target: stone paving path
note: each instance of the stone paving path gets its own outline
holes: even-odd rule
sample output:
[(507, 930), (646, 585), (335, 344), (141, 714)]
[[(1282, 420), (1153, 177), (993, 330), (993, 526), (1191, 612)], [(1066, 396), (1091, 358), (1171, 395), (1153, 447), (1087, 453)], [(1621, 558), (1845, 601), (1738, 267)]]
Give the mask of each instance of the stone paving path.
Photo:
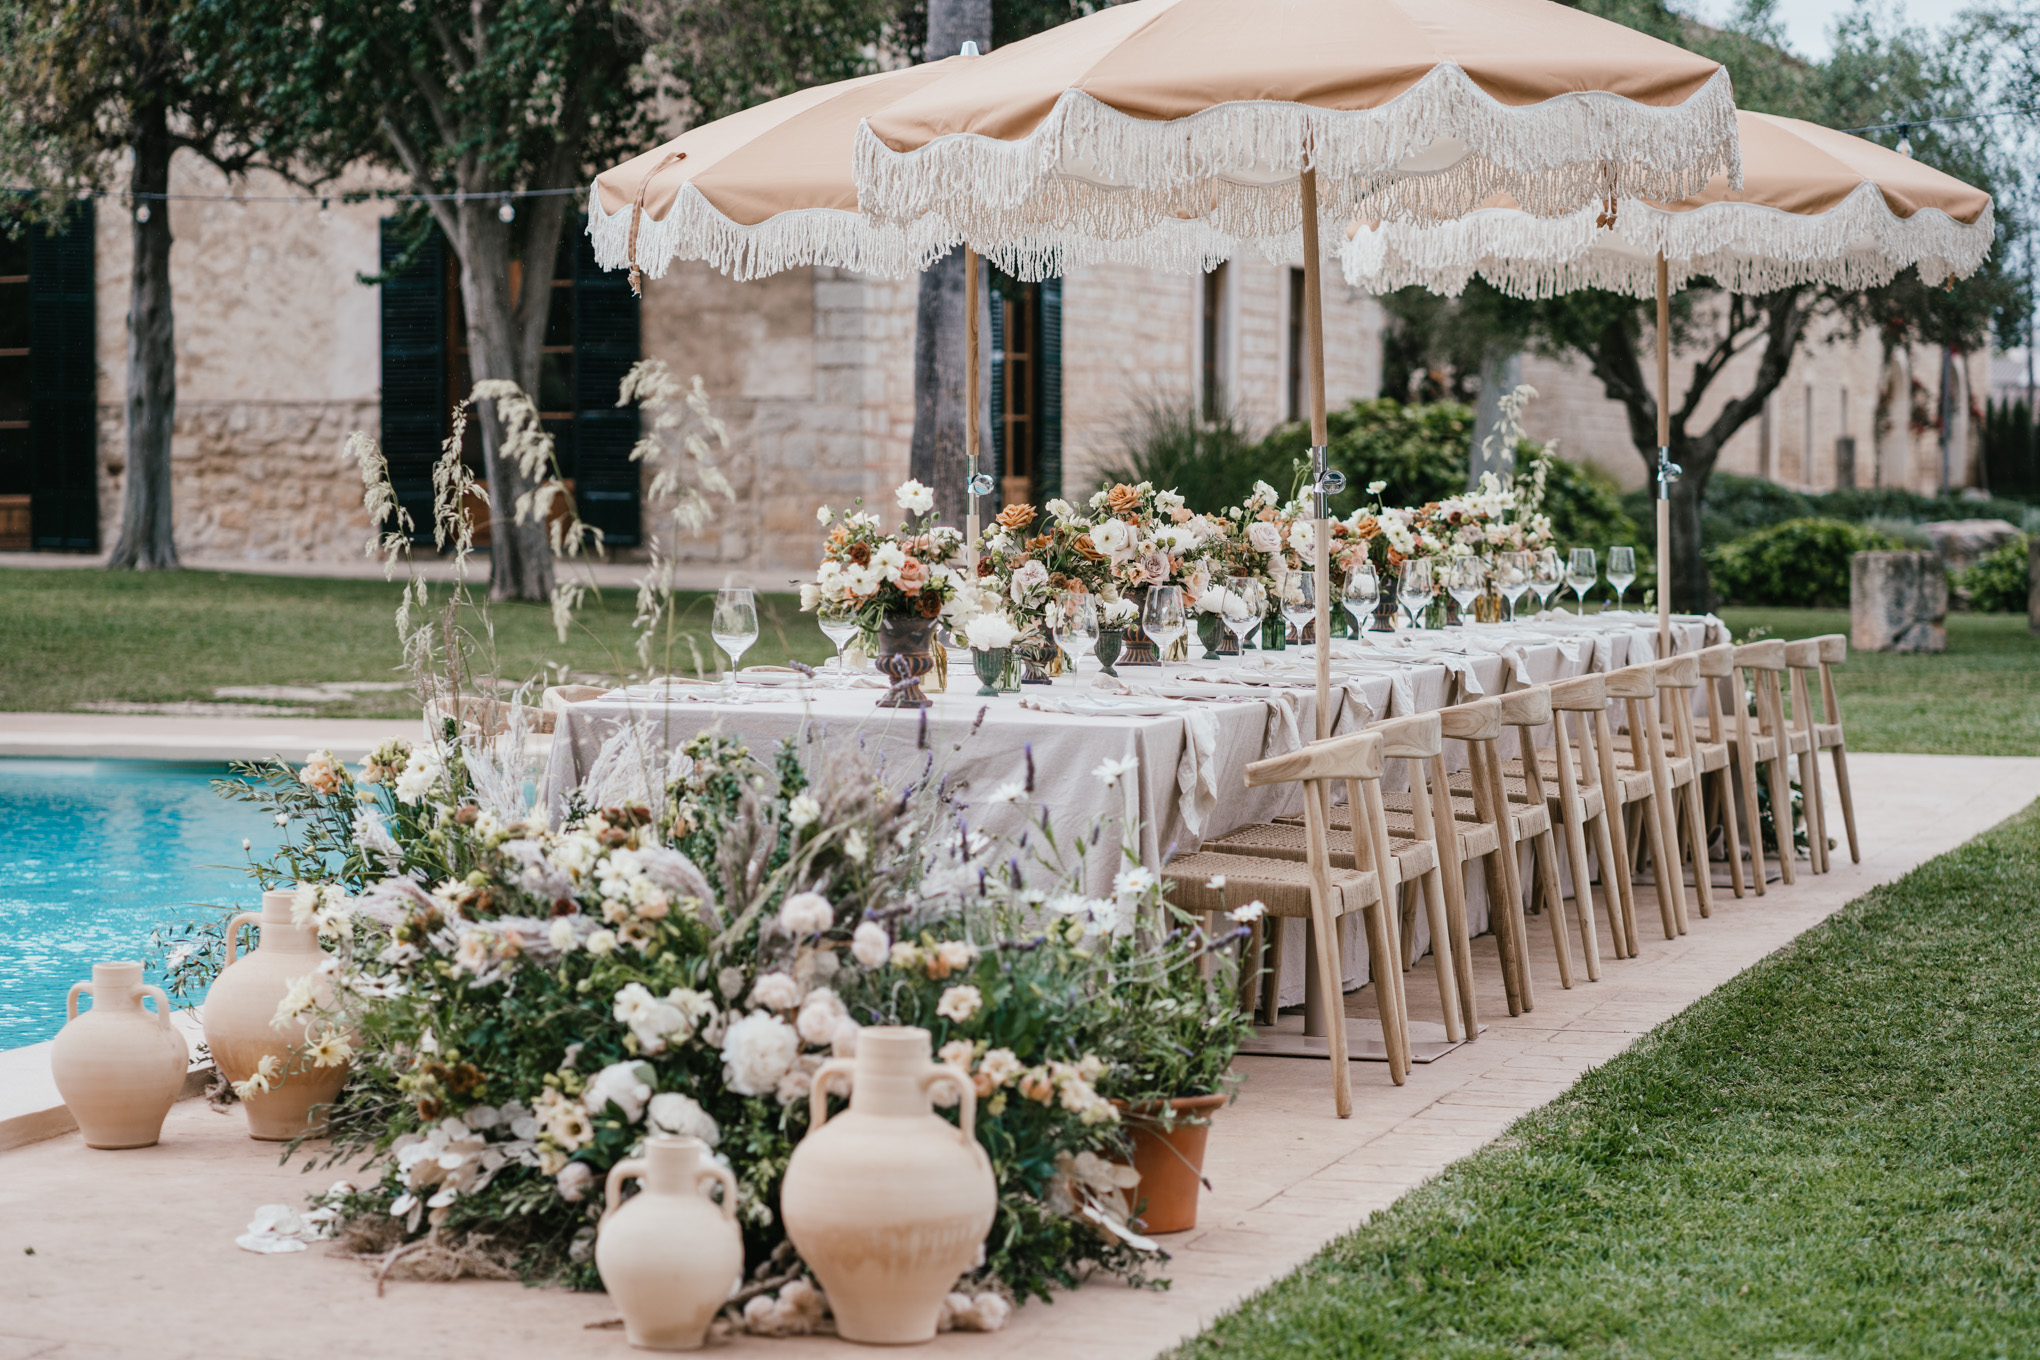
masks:
[[(920, 1354), (986, 1359), (1057, 1354), (1092, 1360), (1156, 1355), (1419, 1183), (1500, 1135), (1517, 1116), (1559, 1095), (1581, 1074), (1864, 892), (1965, 841), (2040, 797), (2040, 759), (1857, 755), (1851, 759), (1865, 862), (1851, 866), (1842, 847), (1832, 873), (1737, 902), (1723, 889), (1714, 915), (1674, 943), (1655, 937), (1657, 912), (1640, 889), (1641, 958), (1603, 964), (1603, 980), (1561, 991), (1548, 947), (1533, 950), (1536, 1009), (1512, 1020), (1503, 1007), (1493, 940), (1475, 942), (1485, 1034), (1393, 1088), (1382, 1064), (1354, 1063), (1355, 1116), (1336, 1120), (1322, 1064), (1272, 1058), (1241, 1059), (1245, 1090), (1214, 1126), (1206, 1172), (1214, 1184), (1197, 1229), (1171, 1241), (1173, 1289), (1148, 1293), (1101, 1282), (1019, 1311), (1004, 1333), (944, 1335)], [(233, 1246), (254, 1208), (324, 1187), (335, 1174), (277, 1165), (273, 1149), (246, 1140), (238, 1123), (191, 1101), (175, 1108), (159, 1147), (134, 1153), (91, 1152), (73, 1135), (0, 1154), (0, 1360), (150, 1356), (151, 1360), (475, 1356), (495, 1360), (631, 1354), (619, 1330), (588, 1330), (615, 1313), (604, 1297), (498, 1283), (394, 1283), (380, 1300), (364, 1267), (312, 1252), (262, 1258)], [(818, 1338), (773, 1341), (744, 1338), (717, 1351), (788, 1358), (847, 1353), (844, 1342)], [(1436, 1015), (1426, 965), (1408, 974), (1414, 1017)]]

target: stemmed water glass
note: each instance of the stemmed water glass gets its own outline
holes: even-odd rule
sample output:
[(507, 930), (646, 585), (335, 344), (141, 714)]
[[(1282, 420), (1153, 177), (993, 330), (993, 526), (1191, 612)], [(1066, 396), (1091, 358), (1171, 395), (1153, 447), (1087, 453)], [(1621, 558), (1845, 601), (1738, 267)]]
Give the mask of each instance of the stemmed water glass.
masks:
[(1576, 614), (1584, 614), (1584, 593), (1595, 585), (1599, 574), (1597, 555), (1592, 548), (1574, 548), (1571, 552), (1566, 575), (1566, 585), (1576, 593)]
[(1616, 609), (1622, 609), (1622, 599), (1628, 586), (1636, 579), (1636, 568), (1634, 548), (1630, 546), (1615, 546), (1610, 548), (1606, 574), (1608, 583), (1617, 591)]
[(1222, 616), (1226, 627), (1233, 633), (1243, 657), (1247, 647), (1248, 638), (1258, 627), (1266, 613), (1266, 595), (1259, 578), (1240, 576), (1227, 578), (1225, 586), (1227, 592), (1226, 607)]
[(718, 590), (712, 616), (710, 630), (713, 642), (730, 657), (730, 665), (725, 684), (725, 698), (734, 698), (736, 668), (742, 654), (758, 639), (759, 627), (754, 592), (750, 587), (725, 587)]
[(1056, 631), (1056, 640), (1071, 659), (1071, 675), (1073, 681), (1080, 675), (1082, 659), (1095, 655), (1100, 635), (1100, 625), (1095, 596), (1086, 592), (1064, 592), (1058, 596), (1060, 623)]
[(835, 668), (839, 675), (846, 670), (844, 651), (846, 643), (857, 633), (859, 626), (855, 613), (851, 606), (841, 603), (824, 603), (818, 606), (816, 613), (819, 627), (836, 648)]
[(1446, 564), (1445, 587), (1458, 606), (1461, 627), (1471, 620), (1473, 604), (1486, 586), (1486, 566), (1480, 559), (1472, 557), (1453, 558)]
[(1362, 561), (1348, 571), (1341, 593), (1341, 603), (1352, 619), (1357, 633), (1363, 642), (1369, 622), (1379, 602), (1379, 578), (1370, 562)]
[(1181, 588), (1174, 585), (1156, 585), (1149, 587), (1142, 617), (1142, 627), (1157, 649), (1158, 657), (1165, 659), (1177, 640), (1184, 636), (1186, 624)]
[(1296, 631), (1300, 646), (1304, 635), (1304, 630), (1314, 620), (1316, 609), (1316, 574), (1314, 570), (1287, 570), (1278, 579), (1278, 589), (1280, 593), (1280, 609), (1284, 618)]
[(1399, 602), (1410, 615), (1412, 628), (1422, 627), (1421, 618), (1435, 597), (1436, 588), (1432, 561), (1426, 558), (1408, 560), (1403, 563), (1399, 578)]
[(1530, 583), (1540, 602), (1540, 610), (1548, 610), (1551, 596), (1561, 588), (1564, 570), (1556, 550), (1549, 548), (1537, 550), (1533, 557), (1530, 572)]
[(1516, 620), (1518, 603), (1523, 594), (1530, 589), (1532, 576), (1532, 555), (1525, 551), (1505, 551), (1497, 555), (1495, 570), (1496, 589), (1508, 600), (1510, 623)]

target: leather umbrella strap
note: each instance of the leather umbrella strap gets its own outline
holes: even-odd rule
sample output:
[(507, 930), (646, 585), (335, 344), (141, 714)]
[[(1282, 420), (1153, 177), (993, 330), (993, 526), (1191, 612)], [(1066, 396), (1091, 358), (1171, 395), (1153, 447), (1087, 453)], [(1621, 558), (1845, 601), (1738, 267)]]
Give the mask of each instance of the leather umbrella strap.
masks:
[(654, 178), (666, 168), (686, 157), (684, 150), (669, 153), (646, 175), (633, 202), (627, 245), (627, 258), (629, 262), (629, 283), (634, 296), (641, 296), (641, 273), (637, 259), (637, 245), (640, 222), (647, 194)]

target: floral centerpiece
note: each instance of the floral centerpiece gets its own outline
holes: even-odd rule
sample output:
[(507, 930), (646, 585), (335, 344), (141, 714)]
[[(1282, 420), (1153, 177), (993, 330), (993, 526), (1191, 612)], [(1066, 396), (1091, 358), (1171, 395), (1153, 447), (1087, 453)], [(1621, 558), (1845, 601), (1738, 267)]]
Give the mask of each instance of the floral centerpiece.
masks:
[(931, 703), (919, 689), (919, 677), (934, 668), (932, 642), (936, 624), (958, 599), (960, 578), (953, 566), (964, 543), (961, 532), (935, 522), (933, 490), (911, 479), (896, 489), (896, 504), (910, 516), (896, 531), (887, 532), (876, 515), (857, 509), (839, 513), (826, 506), (817, 510), (818, 521), (829, 528), (815, 584), (803, 588), (803, 610), (829, 606), (847, 608), (856, 618), (864, 645), (877, 654), (879, 668), (896, 678), (881, 706), (924, 707)]
[(1060, 623), (1057, 602), (1064, 592), (1094, 594), (1108, 607), (1120, 599), (1109, 556), (1094, 543), (1092, 521), (1073, 513), (1067, 502), (1055, 501), (1044, 525), (1034, 505), (1007, 505), (981, 534), (977, 571), (987, 599), (993, 597), (1020, 629), (1016, 650), (1028, 668), (1028, 678), (1036, 683), (1047, 680), (1047, 667), (1059, 653), (1053, 636)]

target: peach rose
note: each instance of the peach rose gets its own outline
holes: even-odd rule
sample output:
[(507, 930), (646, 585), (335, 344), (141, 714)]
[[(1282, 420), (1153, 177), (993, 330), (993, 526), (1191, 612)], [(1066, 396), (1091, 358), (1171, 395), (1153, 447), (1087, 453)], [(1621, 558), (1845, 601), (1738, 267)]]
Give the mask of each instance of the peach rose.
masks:
[(1037, 516), (1037, 508), (1028, 504), (1014, 504), (1003, 507), (996, 517), (996, 523), (1002, 527), (1011, 530), (1021, 530), (1032, 524)]
[(1107, 491), (1107, 506), (1114, 515), (1124, 515), (1134, 511), (1140, 506), (1141, 494), (1136, 487), (1128, 484), (1117, 484)]
[(899, 571), (898, 584), (903, 593), (909, 596), (917, 595), (929, 580), (929, 571), (926, 565), (913, 556), (908, 556)]

